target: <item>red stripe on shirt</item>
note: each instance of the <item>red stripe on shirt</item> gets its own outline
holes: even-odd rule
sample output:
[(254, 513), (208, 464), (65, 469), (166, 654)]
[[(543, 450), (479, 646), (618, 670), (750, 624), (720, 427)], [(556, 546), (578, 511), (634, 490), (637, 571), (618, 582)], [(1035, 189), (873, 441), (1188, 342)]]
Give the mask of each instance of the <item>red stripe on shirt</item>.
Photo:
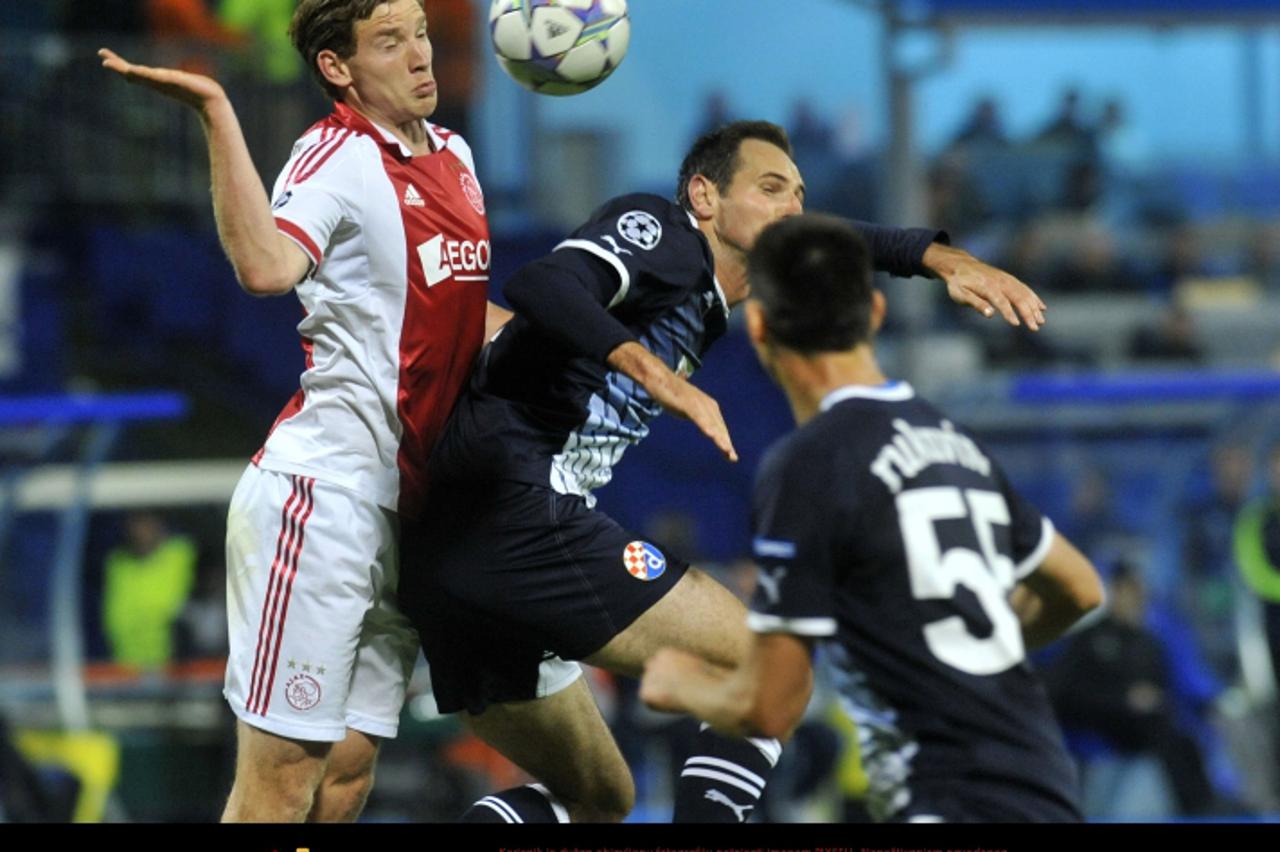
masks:
[(285, 183), (286, 187), (294, 183), (296, 177), (303, 168), (305, 163), (309, 163), (325, 146), (337, 129), (332, 125), (327, 125), (322, 129), (320, 140), (312, 146), (296, 160)]
[(274, 221), (278, 230), (297, 242), (309, 256), (314, 266), (318, 266), (323, 258), (323, 253), (318, 246), (304, 230), (294, 223), (280, 217), (275, 217)]
[(313, 164), (309, 166), (298, 174), (294, 182), (296, 184), (301, 184), (316, 174), (329, 158), (340, 149), (345, 142), (353, 135), (354, 131), (347, 129), (331, 143)]

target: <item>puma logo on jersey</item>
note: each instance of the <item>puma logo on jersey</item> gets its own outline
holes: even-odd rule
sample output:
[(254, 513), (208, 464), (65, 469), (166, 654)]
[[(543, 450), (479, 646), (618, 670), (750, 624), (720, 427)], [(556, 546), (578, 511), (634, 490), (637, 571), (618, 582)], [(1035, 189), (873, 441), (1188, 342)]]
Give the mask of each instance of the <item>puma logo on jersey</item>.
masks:
[(754, 805), (750, 804), (739, 805), (719, 790), (713, 788), (706, 791), (704, 798), (710, 801), (722, 804), (729, 808), (734, 812), (738, 822), (744, 823), (748, 817), (750, 811), (754, 809)]
[(432, 287), (451, 277), (461, 281), (488, 281), (491, 258), (490, 241), (445, 240), (443, 235), (437, 235), (416, 248), (422, 265), (427, 286)]
[(629, 250), (621, 247), (611, 235), (604, 235), (601, 237), (604, 241), (608, 242), (613, 252), (618, 255), (625, 254), (630, 255), (634, 253)]
[(403, 197), (403, 202), (405, 206), (412, 207), (425, 207), (425, 201), (419, 192), (413, 184), (408, 184)]

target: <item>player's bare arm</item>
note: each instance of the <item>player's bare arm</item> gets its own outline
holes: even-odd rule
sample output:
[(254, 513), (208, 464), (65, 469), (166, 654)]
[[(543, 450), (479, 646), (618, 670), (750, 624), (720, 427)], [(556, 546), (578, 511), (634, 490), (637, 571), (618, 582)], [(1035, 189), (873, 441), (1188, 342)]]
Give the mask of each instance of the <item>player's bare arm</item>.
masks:
[(1010, 325), (1019, 326), (1024, 322), (1030, 330), (1037, 331), (1044, 324), (1046, 305), (1030, 287), (1014, 276), (982, 261), (962, 249), (935, 242), (927, 248), (922, 259), (923, 265), (944, 281), (950, 298), (958, 304), (969, 305), (987, 318), (999, 313)]
[(801, 720), (812, 692), (813, 676), (808, 647), (802, 639), (786, 634), (757, 635), (747, 661), (736, 670), (720, 667), (691, 654), (671, 648), (660, 649), (647, 663), (640, 687), (640, 697), (648, 706), (661, 711), (687, 713), (705, 721), (718, 731), (733, 736), (760, 736), (787, 739)]
[(142, 85), (197, 111), (208, 140), (214, 212), (220, 239), (242, 287), (253, 295), (284, 294), (307, 275), (311, 261), (299, 246), (276, 230), (266, 191), (254, 166), (232, 105), (220, 84), (207, 76), (166, 68), (158, 68), (130, 63), (105, 47), (98, 52), (105, 68), (118, 74), (130, 83)]
[(714, 399), (672, 371), (659, 359), (637, 342), (627, 342), (618, 346), (609, 354), (607, 362), (610, 367), (625, 374), (640, 384), (665, 409), (694, 423), (721, 451), (729, 461), (736, 462), (738, 458), (718, 404)]
[(1014, 588), (1009, 600), (1022, 626), (1024, 643), (1028, 649), (1035, 650), (1057, 639), (1083, 617), (1102, 604), (1104, 597), (1103, 585), (1092, 563), (1069, 540), (1056, 532), (1049, 551), (1040, 567)]

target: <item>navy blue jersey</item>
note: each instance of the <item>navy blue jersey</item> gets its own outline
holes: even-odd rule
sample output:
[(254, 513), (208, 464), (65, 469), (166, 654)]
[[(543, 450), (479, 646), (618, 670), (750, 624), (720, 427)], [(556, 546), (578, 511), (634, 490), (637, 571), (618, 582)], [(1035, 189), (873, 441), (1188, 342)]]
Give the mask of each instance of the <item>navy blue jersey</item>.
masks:
[(1038, 567), (1053, 540), (1053, 525), (1011, 487), (999, 467), (978, 442), (900, 382), (878, 387), (847, 387), (830, 394), (816, 417), (772, 447), (761, 466), (754, 495), (755, 550), (761, 577), (748, 619), (753, 630), (819, 637), (832, 662), (841, 699), (858, 725), (864, 765), (871, 782), (868, 803), (877, 819), (890, 818), (910, 805), (913, 791), (950, 784), (987, 802), (1012, 797), (1006, 818), (1071, 819), (1077, 815), (1075, 773), (1041, 683), (1026, 661), (1019, 622), (1006, 600), (1013, 585)]
[[(650, 422), (663, 410), (642, 387), (625, 375), (611, 370), (596, 357), (580, 352), (518, 312), (485, 352), (432, 461), (432, 479), (457, 482), (483, 478), (500, 478), (551, 487), (559, 493), (583, 495), (592, 504), (591, 490), (608, 482), (625, 449), (647, 436)], [(677, 373), (687, 377), (697, 368), (706, 349), (725, 332), (729, 308), (715, 279), (710, 247), (685, 210), (654, 195), (627, 195), (608, 201), (554, 251), (550, 259), (566, 275), (573, 275), (635, 339)]]

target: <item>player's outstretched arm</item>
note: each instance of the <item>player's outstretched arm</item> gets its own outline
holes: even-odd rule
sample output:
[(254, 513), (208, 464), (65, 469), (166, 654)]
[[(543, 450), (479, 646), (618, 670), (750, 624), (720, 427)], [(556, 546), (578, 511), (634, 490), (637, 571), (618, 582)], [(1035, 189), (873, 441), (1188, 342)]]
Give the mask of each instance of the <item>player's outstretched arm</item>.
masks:
[(136, 85), (142, 85), (194, 109), (200, 117), (208, 141), (214, 213), (221, 242), (243, 288), (256, 296), (288, 292), (309, 270), (310, 260), (300, 247), (277, 231), (265, 188), (253, 164), (235, 113), (221, 85), (207, 76), (166, 68), (158, 68), (130, 63), (105, 47), (98, 51), (104, 67)]
[(987, 318), (999, 313), (1010, 325), (1019, 326), (1023, 321), (1030, 330), (1037, 331), (1044, 324), (1046, 305), (1031, 288), (1014, 276), (982, 261), (962, 249), (936, 242), (929, 245), (922, 259), (923, 265), (944, 281), (950, 298), (958, 304), (969, 305)]
[(1084, 616), (1101, 605), (1104, 599), (1104, 589), (1098, 573), (1088, 558), (1059, 533), (1055, 533), (1049, 551), (1039, 568), (1021, 581), (1010, 596), (1010, 604), (1021, 621), (1024, 643), (1028, 649), (1035, 650), (1048, 644), (1063, 634)]
[(739, 459), (716, 400), (673, 372), (659, 359), (637, 342), (626, 342), (613, 349), (608, 356), (607, 364), (638, 382), (663, 407), (675, 414), (690, 420), (719, 448), (729, 461), (735, 462)]
[(760, 736), (787, 739), (801, 720), (812, 692), (813, 676), (808, 647), (802, 639), (786, 634), (757, 634), (747, 661), (736, 670), (720, 667), (689, 653), (671, 648), (660, 649), (646, 664), (640, 687), (640, 698), (651, 708), (662, 711), (687, 713), (706, 722), (722, 733), (733, 736)]

